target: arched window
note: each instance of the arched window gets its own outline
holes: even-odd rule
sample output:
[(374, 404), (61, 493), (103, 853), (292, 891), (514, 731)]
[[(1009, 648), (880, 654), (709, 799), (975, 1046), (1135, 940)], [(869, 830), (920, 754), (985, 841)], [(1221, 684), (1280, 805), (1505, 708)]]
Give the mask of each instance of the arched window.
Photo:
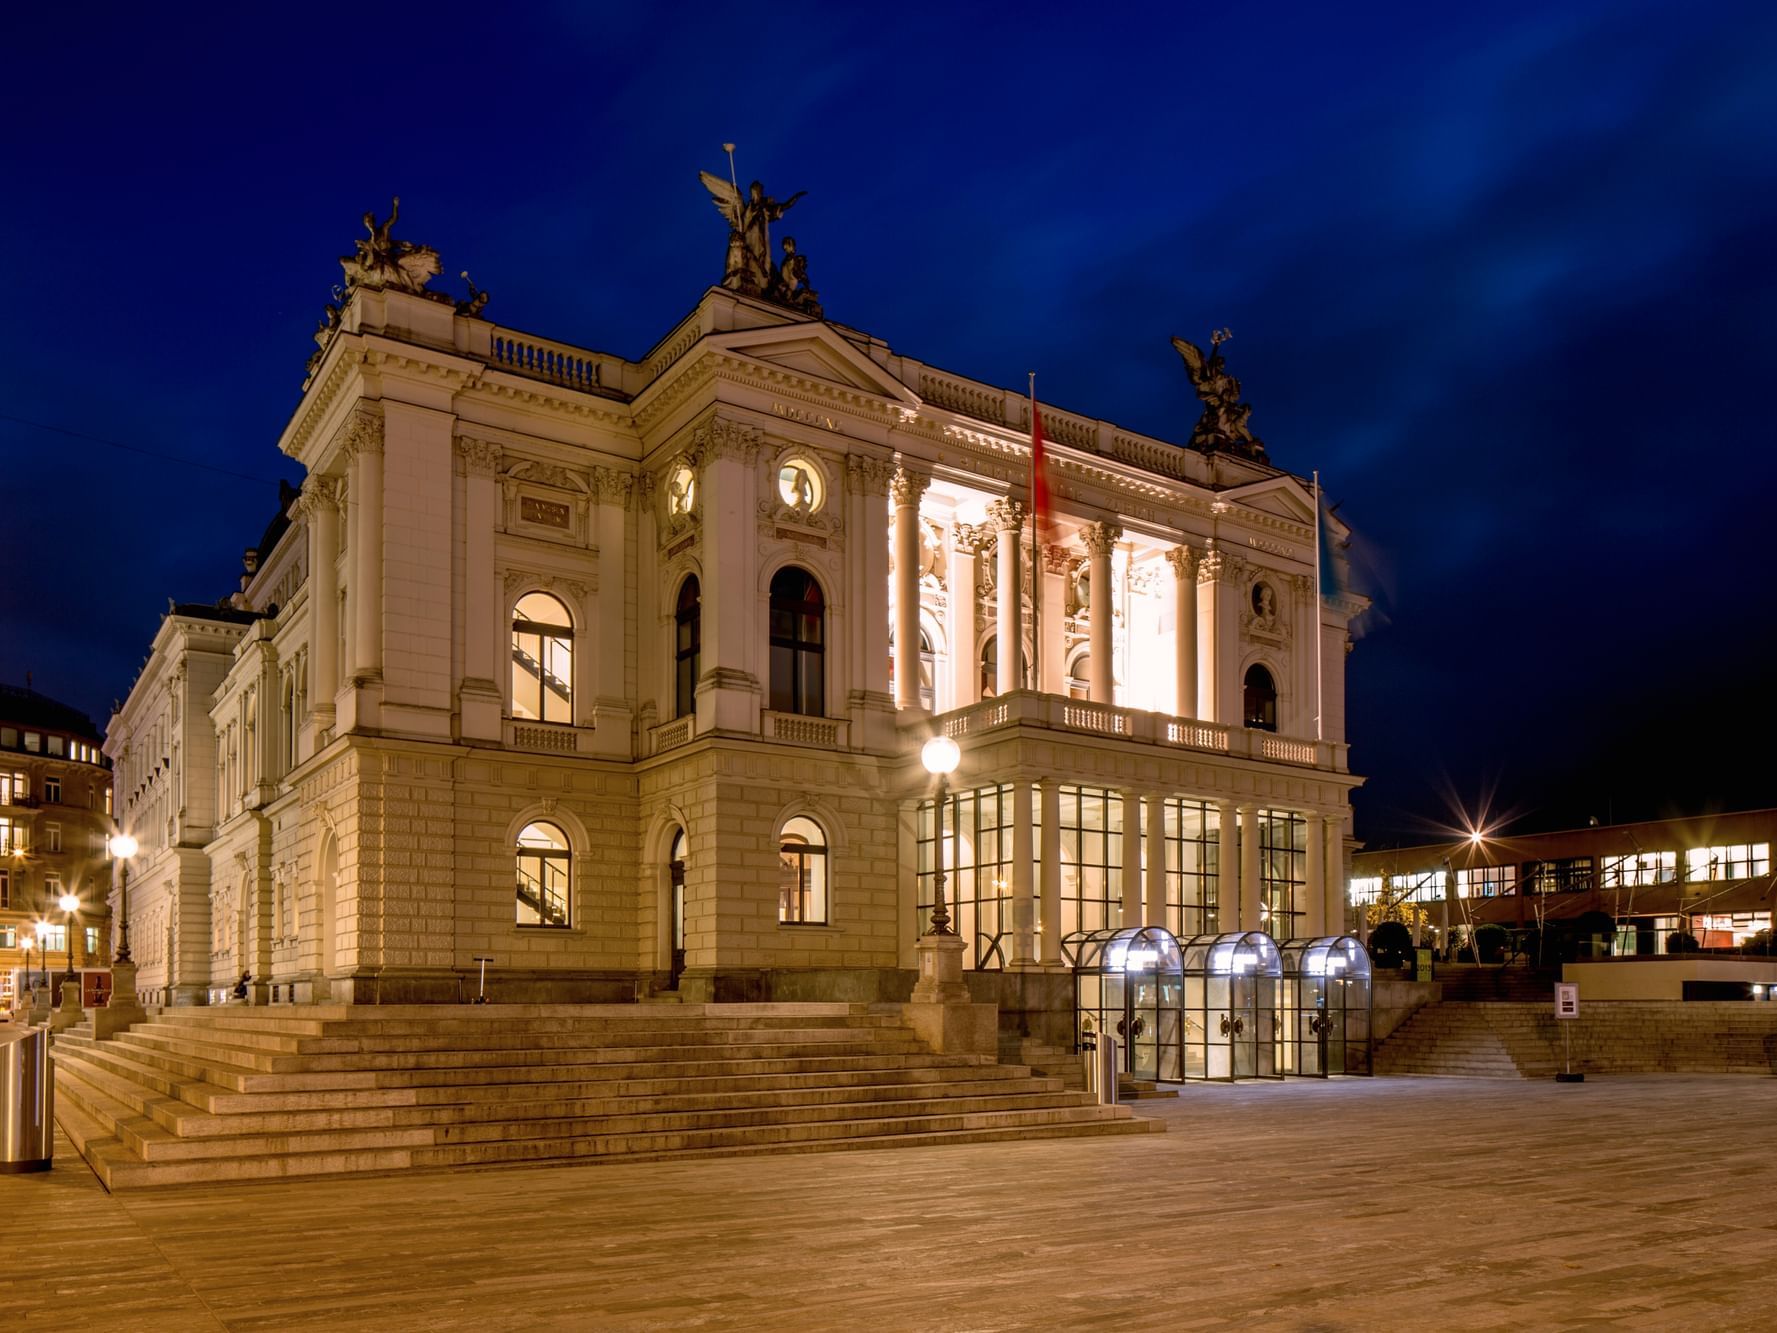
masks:
[(701, 633), (701, 605), (699, 580), (694, 576), (688, 576), (682, 585), (677, 600), (675, 658), (675, 718), (694, 713), (696, 684), (700, 673)]
[[(998, 659), (998, 645), (997, 636), (990, 636), (983, 645), (981, 659), (980, 691), (982, 699), (997, 696)], [(1018, 678), (1021, 683), (1028, 678), (1028, 659), (1021, 649)]]
[(1248, 669), (1244, 679), (1244, 724), (1247, 728), (1277, 732), (1277, 692), (1272, 676), (1264, 666), (1256, 664)]
[[(922, 625), (919, 636), (919, 705), (928, 710), (935, 710), (936, 688), (936, 654), (930, 634)], [(889, 681), (891, 695), (894, 691), (895, 677), (895, 650), (894, 635), (891, 629), (889, 644)]]
[(778, 572), (770, 584), (770, 708), (777, 712), (824, 716), (824, 601), (819, 583), (806, 571), (791, 565)]
[(565, 723), (572, 722), (573, 627), (567, 610), (556, 598), (535, 591), (518, 600), (512, 626), (511, 671), (512, 715), (524, 719)]
[(1066, 682), (1066, 690), (1069, 698), (1086, 699), (1090, 698), (1091, 658), (1089, 652), (1082, 652), (1075, 657), (1068, 671)]
[(525, 826), (518, 836), (516, 852), (516, 924), (523, 926), (567, 927), (570, 923), (571, 850), (563, 831), (551, 823), (534, 822)]
[(785, 822), (780, 837), (780, 885), (779, 922), (795, 924), (825, 924), (828, 919), (829, 896), (828, 853), (823, 830), (811, 819), (799, 815)]

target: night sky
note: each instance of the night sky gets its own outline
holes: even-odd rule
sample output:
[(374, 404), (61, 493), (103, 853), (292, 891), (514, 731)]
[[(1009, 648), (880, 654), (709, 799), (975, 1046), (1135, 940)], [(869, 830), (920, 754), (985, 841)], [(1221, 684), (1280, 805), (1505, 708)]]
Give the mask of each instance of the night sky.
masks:
[(789, 219), (829, 315), (928, 363), (1010, 387), (1035, 368), (1044, 400), (1175, 441), (1187, 439), (1199, 407), (1168, 337), (1232, 327), (1227, 353), (1276, 464), (1322, 477), (1354, 530), (1355, 578), (1377, 602), (1348, 666), (1360, 837), (1420, 840), (1486, 806), (1521, 829), (1775, 803), (1772, 336), (1777, 290), (1777, 9), (1766, 4), (1502, 3), (1485, 6), (992, 6), (362, 6), (193, 15), (184, 7), (36, 7), (12, 15), (0, 102), (0, 248), (7, 257), (0, 359), (0, 674), (106, 717), (137, 671), (168, 597), (208, 601), (228, 592), (293, 470), (274, 443), (296, 401), (316, 319), (368, 210), (401, 195), (400, 235), (440, 249), (449, 291), (468, 268), (497, 323), (636, 357), (720, 279), (726, 231), (696, 179), (736, 141), (741, 179), (808, 194)]

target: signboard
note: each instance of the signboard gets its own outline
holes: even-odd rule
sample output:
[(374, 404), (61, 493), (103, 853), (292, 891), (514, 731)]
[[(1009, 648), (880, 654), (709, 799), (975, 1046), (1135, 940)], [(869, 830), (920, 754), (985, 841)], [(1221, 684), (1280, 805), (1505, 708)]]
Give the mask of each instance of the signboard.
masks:
[(1579, 1015), (1579, 986), (1574, 983), (1555, 983), (1555, 1016), (1559, 1019), (1576, 1019)]
[(1415, 981), (1428, 982), (1433, 979), (1432, 949), (1428, 948), (1416, 948), (1415, 953)]

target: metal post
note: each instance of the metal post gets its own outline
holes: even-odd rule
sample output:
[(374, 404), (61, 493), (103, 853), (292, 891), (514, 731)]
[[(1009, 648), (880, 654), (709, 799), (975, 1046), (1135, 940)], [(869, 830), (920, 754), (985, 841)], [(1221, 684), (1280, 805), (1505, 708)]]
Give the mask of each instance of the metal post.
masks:
[(934, 906), (931, 915), (931, 935), (947, 935), (953, 933), (950, 926), (950, 914), (947, 906), (945, 892), (946, 878), (944, 864), (944, 813), (946, 793), (946, 777), (940, 772), (934, 808), (935, 829), (934, 838), (935, 871), (934, 876)]
[(129, 907), (128, 890), (129, 864), (128, 858), (120, 858), (120, 909), (119, 946), (113, 961), (120, 964), (127, 964), (132, 961), (129, 944)]

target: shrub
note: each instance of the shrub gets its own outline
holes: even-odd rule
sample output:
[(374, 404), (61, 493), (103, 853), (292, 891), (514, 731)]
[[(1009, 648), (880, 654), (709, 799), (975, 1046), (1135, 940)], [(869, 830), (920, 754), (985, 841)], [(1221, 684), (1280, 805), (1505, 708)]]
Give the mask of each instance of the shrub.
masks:
[(1668, 938), (1666, 945), (1667, 954), (1676, 954), (1697, 951), (1700, 946), (1695, 936), (1687, 932), (1681, 931), (1675, 931)]
[(1385, 921), (1378, 924), (1371, 932), (1368, 943), (1368, 948), (1374, 967), (1384, 969), (1397, 969), (1405, 965), (1413, 956), (1414, 945), (1411, 933), (1407, 926), (1398, 921)]
[(1475, 944), (1480, 963), (1499, 963), (1504, 957), (1509, 941), (1509, 933), (1504, 927), (1490, 922), (1478, 927), (1475, 932)]

